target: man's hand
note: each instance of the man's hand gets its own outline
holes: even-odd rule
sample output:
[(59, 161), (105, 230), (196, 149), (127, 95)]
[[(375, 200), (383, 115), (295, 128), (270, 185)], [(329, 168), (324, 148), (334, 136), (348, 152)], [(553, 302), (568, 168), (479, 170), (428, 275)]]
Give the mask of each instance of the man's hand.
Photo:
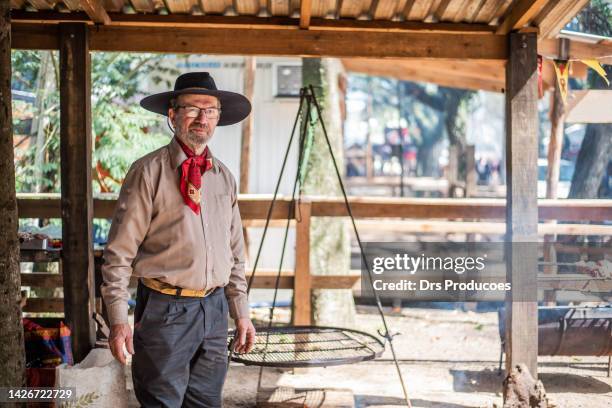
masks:
[(255, 335), (256, 331), (250, 319), (248, 318), (241, 318), (239, 319), (235, 319), (236, 333), (234, 339), (234, 352), (239, 353), (248, 353), (253, 347), (255, 340)]
[(126, 363), (126, 356), (124, 352), (124, 345), (130, 354), (134, 354), (133, 345), (133, 340), (132, 331), (128, 323), (118, 324), (112, 325), (109, 340), (110, 349), (114, 357), (121, 363), (125, 365)]

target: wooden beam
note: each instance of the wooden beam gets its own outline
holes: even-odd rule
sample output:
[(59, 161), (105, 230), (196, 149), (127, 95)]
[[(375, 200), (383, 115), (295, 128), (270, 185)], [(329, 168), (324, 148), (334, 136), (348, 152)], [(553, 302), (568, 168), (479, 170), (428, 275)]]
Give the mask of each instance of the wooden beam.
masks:
[(39, 287), (46, 288), (54, 288), (63, 287), (63, 279), (61, 274), (53, 273), (21, 273), (21, 286)]
[(11, 44), (11, 49), (51, 50), (55, 50), (59, 49), (59, 34), (58, 25), (24, 24), (17, 23), (11, 26), (12, 31)]
[(25, 0), (10, 0), (10, 9), (21, 9), (25, 3)]
[[(253, 288), (262, 289), (274, 289), (276, 284), (276, 280), (278, 272), (276, 271), (264, 271), (256, 270), (255, 277), (253, 283)], [(282, 273), (279, 279), (279, 289), (294, 289), (294, 276), (293, 271), (290, 271), (290, 274), (286, 273)], [(247, 282), (252, 274), (253, 273), (248, 272), (247, 271), (246, 276)]]
[(73, 347), (75, 362), (81, 361), (95, 344), (95, 329), (92, 314), (95, 309), (94, 296), (94, 263), (92, 234), (93, 224), (93, 209), (91, 165), (92, 148), (91, 135), (91, 64), (88, 43), (88, 29), (84, 23), (60, 25), (60, 116), (61, 196), (62, 224), (64, 296), (66, 319), (72, 333)]
[(65, 308), (64, 304), (64, 300), (61, 298), (28, 298), (24, 307), (23, 311), (27, 313), (47, 313), (51, 312), (56, 313), (63, 313)]
[(94, 22), (100, 24), (110, 24), (111, 20), (103, 5), (102, 0), (80, 0), (80, 3), (83, 9), (91, 19)]
[(310, 258), (310, 237), (311, 203), (307, 200), (303, 200), (298, 203), (299, 207), (296, 212), (300, 213), (300, 219), (296, 227), (295, 264), (295, 272), (293, 292), (293, 302), (292, 325), (311, 325), (311, 291)]
[[(154, 2), (153, 0), (130, 0), (129, 2), (133, 7), (136, 12), (141, 13), (151, 13), (155, 11), (155, 7)], [(172, 14), (172, 10), (168, 10), (171, 12)], [(113, 18), (112, 16), (111, 19)]]
[(124, 5), (126, 0), (104, 0), (103, 3), (104, 9), (108, 12), (120, 12), (122, 9)]
[(513, 286), (506, 299), (506, 372), (510, 372), (517, 364), (525, 364), (533, 377), (537, 379), (538, 327), (537, 298), (537, 264), (538, 260), (537, 245), (538, 206), (537, 195), (538, 120), (537, 101), (537, 37), (535, 33), (510, 33), (509, 38), (509, 57), (506, 73), (506, 164), (507, 184), (506, 235), (507, 248), (506, 261), (507, 281)]
[[(391, 234), (395, 233), (400, 234), (406, 233), (413, 234), (438, 234), (442, 235), (450, 233), (492, 235), (505, 235), (506, 223), (498, 222), (468, 221), (447, 221), (425, 220), (391, 220), (388, 222), (381, 222), (381, 220), (357, 220), (356, 223), (359, 230), (366, 234)], [(591, 235), (612, 236), (612, 226), (608, 225), (580, 224), (566, 224), (538, 223), (538, 235), (556, 234), (571, 235)]]
[[(176, 53), (198, 53), (205, 49), (210, 54), (278, 55), (290, 55), (308, 57), (421, 58), (475, 59), (480, 60), (505, 60), (506, 52), (504, 37), (490, 34), (466, 34), (374, 31), (327, 30), (323, 29), (294, 30), (262, 28), (257, 30), (241, 28), (206, 28), (192, 29), (165, 27), (149, 27), (141, 28), (110, 25), (90, 29), (90, 50), (101, 51), (151, 52)], [(17, 27), (14, 31), (13, 48), (40, 49), (49, 49), (51, 44), (55, 45), (58, 41), (49, 38), (53, 31), (48, 32), (41, 37), (41, 28), (35, 35), (31, 35), (28, 30)], [(172, 36), (173, 41), (167, 41), (168, 36)]]
[(313, 275), (311, 278), (311, 289), (351, 289), (359, 283), (361, 278), (360, 274), (352, 274), (350, 275)]
[(466, 18), (465, 21), (469, 23), (473, 23), (483, 7), (487, 2), (486, 0), (471, 0), (473, 1), (469, 1), (466, 9), (465, 14)]
[[(485, 220), (505, 218), (505, 200), (485, 198), (451, 199), (359, 197), (350, 197), (349, 201), (354, 214), (357, 218), (376, 218), (445, 219), (468, 218)], [(612, 200), (599, 199), (595, 200), (577, 199), (539, 199), (538, 204), (538, 216), (540, 220), (579, 221), (601, 222), (611, 220)], [(61, 214), (60, 203), (57, 194), (48, 194), (48, 199), (31, 199), (35, 194), (17, 194), (18, 211), (20, 218), (59, 218)], [(239, 195), (240, 214), (244, 220), (265, 220), (270, 203), (271, 196)], [(313, 216), (347, 216), (344, 202), (341, 198), (307, 197), (311, 200), (313, 208)], [(94, 218), (112, 218), (117, 200), (105, 199), (94, 199)], [(279, 198), (275, 205), (272, 215), (272, 220), (285, 220), (288, 215), (293, 218), (293, 211), (289, 211), (290, 200), (286, 198)]]
[(538, 288), (546, 290), (560, 290), (575, 291), (597, 293), (605, 293), (609, 294), (612, 290), (612, 281), (608, 278), (594, 278), (588, 275), (580, 274), (546, 275), (539, 273), (538, 280)]
[[(140, 13), (136, 14), (114, 13), (109, 14), (112, 26), (147, 27), (193, 28), (248, 28), (252, 29), (269, 28), (292, 30), (300, 30), (294, 18), (281, 16), (261, 17), (245, 15), (234, 16), (175, 14), (164, 15)], [(494, 33), (495, 28), (486, 24), (446, 23), (425, 23), (418, 21), (408, 21), (400, 22), (384, 20), (378, 20), (370, 21), (345, 18), (337, 19), (311, 18), (309, 27), (324, 30), (372, 31), (393, 32), (402, 31), (437, 33)], [(28, 12), (20, 10), (12, 10), (11, 15), (15, 23), (57, 24), (61, 22), (83, 22), (93, 24), (85, 12), (62, 13), (53, 11)]]
[[(612, 55), (612, 41), (603, 41), (599, 43), (590, 43), (574, 40), (570, 40), (568, 59), (596, 59)], [(545, 57), (554, 58), (559, 58), (558, 39), (542, 39), (538, 41), (538, 52)]]
[[(239, 29), (218, 29), (206, 28), (198, 29), (107, 27), (91, 32), (91, 49), (99, 51), (168, 52), (185, 53), (200, 52), (205, 49), (210, 54), (279, 55), (298, 55), (304, 57), (341, 57), (346, 56), (380, 58), (453, 58), (496, 60), (503, 60), (506, 56), (504, 37), (486, 34), (455, 34), (346, 31), (311, 30)], [(164, 41), (172, 34), (174, 41)]]
[(503, 92), (505, 87), (504, 68), (505, 64), (503, 60), (496, 61), (432, 60), (427, 59), (413, 60), (378, 59), (343, 58), (342, 62), (346, 70), (370, 75), (391, 77), (404, 80), (435, 83), (439, 85), (463, 89), (484, 90), (495, 92)]
[(46, 250), (48, 251), (21, 249), (20, 252), (20, 262), (37, 262), (41, 263), (56, 262), (60, 261), (61, 257), (61, 250)]
[(302, 29), (308, 29), (310, 25), (312, 8), (312, 0), (301, 0), (300, 9), (300, 18), (299, 27)]
[(581, 11), (589, 2), (589, 0), (560, 0), (552, 11), (548, 13), (539, 21), (540, 33), (540, 38), (547, 38), (551, 39), (555, 37), (563, 27)]
[(537, 15), (547, 2), (549, 0), (518, 0), (506, 15), (502, 22), (498, 27), (495, 34), (506, 35), (511, 31), (521, 28), (527, 24)]
[(33, 7), (38, 10), (52, 10), (55, 6), (57, 2), (56, 0), (28, 0), (28, 1), (32, 6)]
[(443, 19), (446, 11), (448, 7), (451, 2), (451, 0), (441, 0), (438, 6), (434, 12), (434, 16), (435, 16), (437, 21), (439, 21)]

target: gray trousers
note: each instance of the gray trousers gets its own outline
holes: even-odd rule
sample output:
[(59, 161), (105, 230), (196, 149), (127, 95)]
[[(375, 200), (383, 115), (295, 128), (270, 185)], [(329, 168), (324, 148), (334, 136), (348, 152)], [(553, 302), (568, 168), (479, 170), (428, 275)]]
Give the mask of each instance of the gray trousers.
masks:
[(135, 352), (132, 362), (132, 375), (136, 397), (143, 407), (191, 408), (196, 407), (222, 407), (222, 390), (227, 369), (228, 305), (222, 287), (205, 298), (180, 297), (163, 294), (150, 289), (139, 282), (137, 293), (137, 304), (135, 312), (134, 346)]

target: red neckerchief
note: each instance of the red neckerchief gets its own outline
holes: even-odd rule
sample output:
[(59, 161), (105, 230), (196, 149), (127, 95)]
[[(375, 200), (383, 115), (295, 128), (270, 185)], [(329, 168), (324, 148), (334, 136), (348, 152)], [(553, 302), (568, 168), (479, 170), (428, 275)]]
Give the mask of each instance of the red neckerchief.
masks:
[(187, 146), (177, 138), (176, 139), (188, 158), (181, 164), (181, 175), (180, 190), (184, 200), (185, 204), (189, 206), (196, 214), (200, 213), (201, 192), (202, 182), (202, 174), (212, 168), (212, 158), (209, 158), (209, 151), (207, 146), (201, 155), (197, 155)]

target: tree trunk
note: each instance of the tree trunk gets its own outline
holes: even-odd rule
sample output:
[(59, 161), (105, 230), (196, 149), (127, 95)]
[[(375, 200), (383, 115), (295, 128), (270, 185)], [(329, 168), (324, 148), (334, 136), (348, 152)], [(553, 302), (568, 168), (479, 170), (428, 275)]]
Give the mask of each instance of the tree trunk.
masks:
[(524, 363), (513, 368), (504, 381), (504, 403), (503, 408), (548, 408), (553, 406), (548, 400), (547, 394), (541, 381), (534, 379)]
[(11, 93), (11, 69), (10, 6), (8, 1), (1, 1), (0, 6), (0, 140), (0, 204), (0, 329), (0, 386), (5, 387), (25, 386), (25, 358), (21, 312), (19, 305), (20, 295), (19, 243), (17, 234), (18, 228), (18, 219), (15, 188)]
[(598, 198), (598, 191), (603, 175), (607, 168), (608, 162), (612, 156), (612, 124), (588, 124), (577, 160), (574, 174), (572, 180), (569, 198)]
[(417, 175), (421, 177), (436, 177), (439, 175), (438, 166), (438, 161), (435, 152), (437, 141), (433, 144), (428, 144), (430, 143), (420, 145), (417, 152)]
[(49, 89), (52, 85), (53, 67), (53, 62), (51, 56), (51, 51), (42, 51), (42, 57), (37, 80), (36, 113), (33, 119), (32, 134), (36, 139), (35, 168), (35, 172), (34, 177), (35, 181), (34, 192), (39, 193), (44, 192), (43, 174), (44, 174), (46, 135), (47, 128), (49, 121), (48, 115), (44, 114), (47, 108), (46, 103)]
[[(575, 171), (573, 176), (569, 194), (569, 198), (597, 198), (600, 184), (605, 171), (612, 156), (612, 124), (588, 124), (576, 163)], [(606, 89), (607, 85), (601, 77), (592, 72), (589, 74), (593, 77), (591, 89)], [(604, 66), (609, 78), (612, 73), (612, 67), (608, 66)]]
[[(338, 165), (339, 169), (344, 169), (343, 156), (343, 136), (341, 132), (340, 106), (338, 102), (338, 75), (341, 71), (340, 61), (334, 59), (304, 58), (302, 68), (302, 81), (305, 86), (313, 85), (322, 110), (323, 118)], [(350, 270), (350, 240), (346, 220), (337, 218), (318, 217), (311, 220), (311, 250), (310, 255), (311, 275), (348, 274)], [(340, 196), (341, 192), (325, 138), (319, 124), (316, 124), (314, 134), (314, 141), (308, 159), (303, 190), (304, 195)], [(355, 312), (354, 301), (351, 290), (314, 290), (312, 297), (313, 323), (319, 325), (354, 326)]]

